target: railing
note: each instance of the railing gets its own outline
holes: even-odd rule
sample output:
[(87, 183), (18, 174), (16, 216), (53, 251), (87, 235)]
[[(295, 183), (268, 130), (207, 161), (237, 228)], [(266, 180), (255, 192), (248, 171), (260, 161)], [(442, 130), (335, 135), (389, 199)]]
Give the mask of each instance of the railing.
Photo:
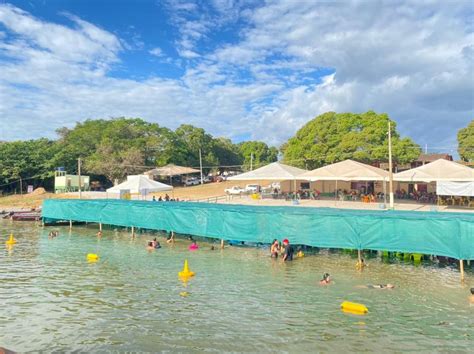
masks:
[(228, 196), (226, 195), (222, 195), (224, 196), (217, 196), (205, 198), (199, 199), (191, 199), (188, 201), (192, 202), (196, 202), (213, 203), (217, 203), (220, 201), (226, 201), (228, 200)]

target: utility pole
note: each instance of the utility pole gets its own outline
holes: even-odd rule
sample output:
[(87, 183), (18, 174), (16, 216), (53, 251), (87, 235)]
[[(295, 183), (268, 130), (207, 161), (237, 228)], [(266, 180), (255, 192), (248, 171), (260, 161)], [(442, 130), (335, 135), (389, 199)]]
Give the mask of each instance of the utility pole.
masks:
[(251, 172), (253, 169), (253, 153), (251, 153), (250, 168)]
[(82, 199), (81, 181), (81, 158), (78, 158), (78, 181), (79, 199)]
[(200, 171), (201, 185), (203, 185), (203, 177), (202, 160), (202, 153), (201, 149), (199, 149), (199, 153), (200, 167)]
[(22, 191), (23, 190), (22, 183), (22, 178), (20, 175), (20, 194), (22, 195), (23, 194)]
[(388, 125), (388, 142), (389, 162), (389, 205), (390, 209), (394, 209), (394, 203), (393, 184), (393, 176), (392, 155), (391, 134), (391, 124), (389, 120)]

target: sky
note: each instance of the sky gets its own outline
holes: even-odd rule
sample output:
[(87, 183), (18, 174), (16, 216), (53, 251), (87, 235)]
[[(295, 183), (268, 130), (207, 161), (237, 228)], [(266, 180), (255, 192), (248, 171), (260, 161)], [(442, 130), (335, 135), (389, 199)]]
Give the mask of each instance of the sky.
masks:
[(369, 0), (363, 1), (245, 0), (161, 1), (90, 0), (0, 1), (0, 140), (32, 139), (41, 137), (56, 138), (55, 129), (88, 119), (119, 117), (139, 117), (172, 129), (184, 123), (202, 127), (215, 136), (226, 136), (236, 142), (256, 138), (278, 147), (309, 120), (324, 112), (363, 112), (370, 110), (387, 113), (395, 120), (402, 135), (410, 137), (430, 152), (440, 151), (453, 152), (457, 145), (456, 133), (474, 117), (474, 1), (439, 1)]

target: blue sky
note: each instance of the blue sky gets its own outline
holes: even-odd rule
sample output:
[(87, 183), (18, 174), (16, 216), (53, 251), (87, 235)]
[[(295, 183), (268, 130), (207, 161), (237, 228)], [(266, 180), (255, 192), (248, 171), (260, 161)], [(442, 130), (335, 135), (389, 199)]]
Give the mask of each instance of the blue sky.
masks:
[(355, 1), (329, 2), (284, 0), (266, 1), (243, 0), (165, 1), (82, 0), (78, 1), (0, 1), (0, 141), (55, 136), (54, 129), (90, 118), (104, 118), (120, 116), (140, 117), (173, 128), (185, 122), (205, 128), (214, 135), (231, 137), (235, 142), (244, 139), (260, 139), (275, 145), (281, 144), (308, 120), (326, 111), (361, 112), (371, 109), (389, 114), (397, 123), (400, 131), (431, 151), (449, 151), (455, 149), (457, 130), (467, 125), (474, 113), (474, 69), (473, 4), (469, 1), (433, 2), (395, 1)]

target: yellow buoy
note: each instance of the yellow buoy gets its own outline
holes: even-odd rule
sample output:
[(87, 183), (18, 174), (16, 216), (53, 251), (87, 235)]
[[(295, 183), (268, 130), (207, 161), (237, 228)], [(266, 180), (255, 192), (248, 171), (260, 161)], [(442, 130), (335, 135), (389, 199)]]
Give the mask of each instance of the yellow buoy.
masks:
[(16, 243), (17, 242), (15, 238), (13, 237), (13, 233), (12, 235), (11, 233), (9, 238), (6, 242), (7, 245), (12, 245)]
[(178, 273), (179, 277), (184, 278), (189, 278), (194, 276), (195, 274), (195, 273), (189, 270), (189, 268), (187, 258), (184, 263), (184, 266), (182, 271)]
[(303, 258), (305, 256), (304, 252), (300, 250), (300, 251), (297, 252), (297, 258)]
[(348, 301), (344, 301), (341, 305), (341, 309), (345, 312), (347, 312), (355, 314), (364, 314), (368, 313), (368, 309), (365, 305), (357, 303), (350, 302)]
[(95, 262), (99, 260), (99, 256), (96, 254), (89, 253), (88, 255), (87, 253), (87, 257), (86, 257), (89, 262)]
[(184, 291), (182, 293), (181, 291), (179, 295), (182, 297), (186, 297), (190, 294), (188, 292)]

